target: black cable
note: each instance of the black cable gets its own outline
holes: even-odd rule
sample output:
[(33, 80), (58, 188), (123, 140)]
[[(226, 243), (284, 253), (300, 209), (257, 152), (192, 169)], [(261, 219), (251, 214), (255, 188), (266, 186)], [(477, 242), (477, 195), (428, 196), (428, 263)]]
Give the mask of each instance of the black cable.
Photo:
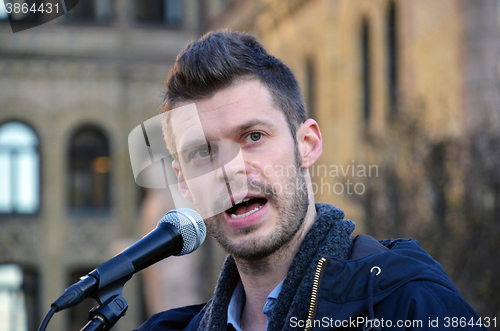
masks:
[(38, 329), (38, 331), (45, 331), (46, 328), (50, 320), (56, 311), (56, 307), (53, 306), (46, 315), (44, 319), (40, 325)]

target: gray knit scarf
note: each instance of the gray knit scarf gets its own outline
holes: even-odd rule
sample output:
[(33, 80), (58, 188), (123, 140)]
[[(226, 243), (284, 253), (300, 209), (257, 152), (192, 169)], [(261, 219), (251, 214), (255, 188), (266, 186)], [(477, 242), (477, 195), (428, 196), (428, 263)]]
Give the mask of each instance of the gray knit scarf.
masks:
[[(310, 297), (316, 265), (321, 257), (330, 257), (339, 260), (347, 260), (350, 255), (352, 245), (351, 234), (355, 226), (351, 220), (344, 220), (344, 212), (338, 208), (324, 203), (316, 203), (317, 218), (304, 240), (290, 267), (279, 295), (268, 326), (268, 330), (286, 330), (291, 329), (288, 322), (292, 316), (300, 320), (306, 320), (307, 316)], [(205, 313), (197, 330), (227, 330), (227, 310), (231, 296), (240, 278), (232, 256), (228, 256), (224, 264), (212, 299), (205, 308)]]

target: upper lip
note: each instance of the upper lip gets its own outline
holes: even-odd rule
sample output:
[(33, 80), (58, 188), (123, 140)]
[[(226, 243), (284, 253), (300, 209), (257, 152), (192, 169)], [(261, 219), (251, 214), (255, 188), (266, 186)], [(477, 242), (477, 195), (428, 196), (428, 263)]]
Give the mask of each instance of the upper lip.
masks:
[(237, 204), (241, 202), (243, 200), (249, 198), (249, 199), (254, 198), (265, 198), (259, 195), (249, 193), (244, 196), (240, 195), (233, 195), (233, 197), (235, 204)]

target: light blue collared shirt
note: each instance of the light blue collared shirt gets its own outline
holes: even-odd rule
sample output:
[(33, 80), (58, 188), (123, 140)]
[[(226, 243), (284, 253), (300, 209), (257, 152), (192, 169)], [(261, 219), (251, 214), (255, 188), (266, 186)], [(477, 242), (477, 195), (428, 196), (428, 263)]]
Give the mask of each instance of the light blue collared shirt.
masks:
[[(237, 285), (233, 293), (228, 307), (227, 322), (228, 326), (230, 325), (237, 331), (242, 331), (240, 326), (241, 322), (241, 316), (243, 305), (246, 299), (245, 294), (241, 280), (240, 280)], [(283, 284), (282, 280), (273, 290), (267, 297), (267, 301), (263, 308), (263, 312), (267, 317), (266, 330), (274, 308), (279, 294)]]

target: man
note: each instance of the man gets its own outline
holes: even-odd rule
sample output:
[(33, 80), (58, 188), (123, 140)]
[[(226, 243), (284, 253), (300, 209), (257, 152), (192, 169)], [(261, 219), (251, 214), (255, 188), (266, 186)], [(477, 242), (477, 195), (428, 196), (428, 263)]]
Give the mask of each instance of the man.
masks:
[[(308, 170), (322, 154), (322, 139), (318, 125), (313, 119), (307, 119), (299, 85), (290, 69), (279, 60), (268, 54), (252, 35), (227, 31), (211, 32), (187, 46), (178, 57), (166, 81), (165, 111), (172, 111), (165, 126), (165, 138), (176, 159), (171, 163), (178, 177), (180, 191), (202, 211), (208, 230), (229, 254), (223, 267), (213, 298), (205, 304), (176, 309), (154, 315), (137, 330), (224, 330), (367, 329), (485, 329), (484, 325), (440, 266), (413, 240), (388, 240), (380, 243), (368, 236), (350, 237), (355, 223), (344, 219), (344, 213), (336, 207), (315, 202)], [(208, 169), (216, 169), (213, 185), (215, 196), (212, 200), (201, 193), (199, 178), (208, 173)], [(219, 197), (220, 187), (227, 188), (230, 203)], [(232, 162), (239, 157), (242, 162)]]

